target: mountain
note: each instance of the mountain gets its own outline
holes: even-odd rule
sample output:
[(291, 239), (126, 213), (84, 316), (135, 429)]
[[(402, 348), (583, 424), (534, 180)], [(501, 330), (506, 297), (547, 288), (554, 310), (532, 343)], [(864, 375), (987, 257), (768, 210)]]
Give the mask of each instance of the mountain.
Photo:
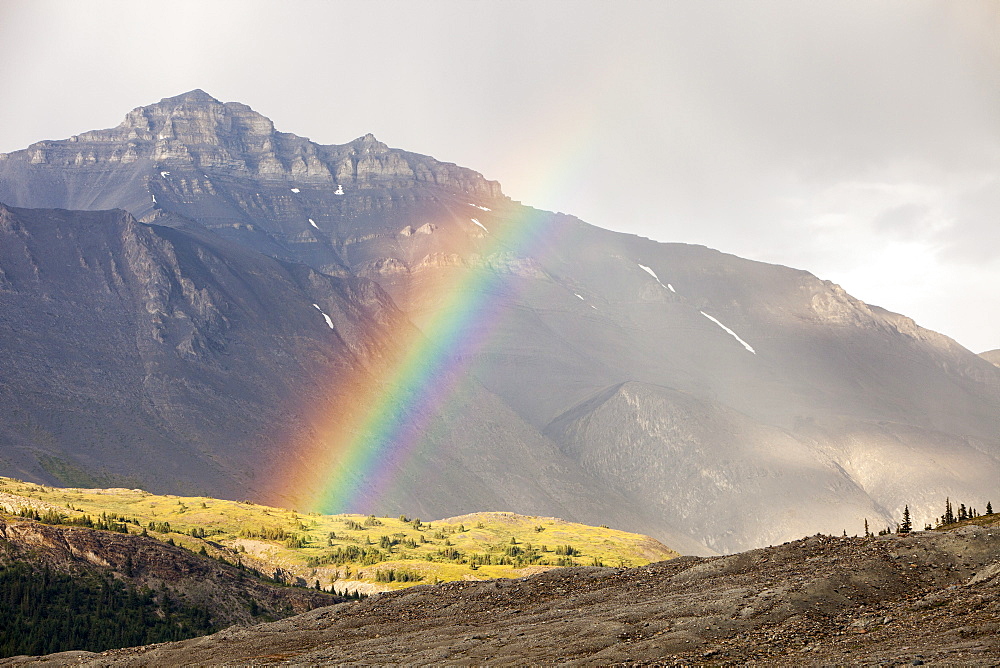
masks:
[[(267, 625), (236, 629), (196, 639), (93, 654), (75, 653), (45, 657), (46, 665), (116, 666), (231, 665), (267, 660), (293, 665), (386, 664), (522, 664), (791, 665), (994, 665), (1000, 650), (996, 629), (1000, 606), (1000, 543), (996, 515), (990, 523), (947, 531), (872, 538), (845, 538), (816, 535), (782, 545), (724, 557), (678, 559), (633, 569), (584, 568), (560, 569), (521, 580), (452, 583), (381, 594), (365, 601), (323, 608)], [(8, 665), (23, 665), (29, 660), (13, 659)]]
[[(238, 303), (211, 299), (222, 316), (198, 315), (194, 292), (185, 298), (182, 279), (197, 265), (151, 271), (177, 277), (172, 299), (187, 299), (186, 318), (169, 319), (172, 337), (152, 366), (140, 353), (102, 378), (105, 362), (138, 336), (124, 315), (158, 309), (121, 301), (116, 322), (86, 324), (92, 332), (115, 331), (88, 345), (86, 379), (52, 381), (45, 371), (56, 367), (74, 330), (44, 319), (43, 296), (56, 293), (43, 274), (0, 293), (17, 306), (2, 341), (24, 331), (33, 347), (2, 362), (21, 421), (10, 424), (4, 471), (52, 483), (63, 460), (82, 470), (137, 475), (154, 491), (183, 490), (175, 474), (194, 460), (198, 489), (222, 496), (307, 505), (334, 485), (343, 507), (321, 509), (438, 517), (495, 508), (645, 532), (684, 552), (731, 552), (821, 531), (837, 533), (890, 524), (908, 504), (918, 526), (935, 519), (945, 496), (985, 505), (1000, 478), (1000, 368), (912, 320), (856, 300), (835, 285), (800, 270), (754, 262), (698, 246), (658, 243), (521, 205), (474, 171), (389, 147), (370, 136), (330, 147), (275, 130), (272, 121), (246, 107), (195, 91), (131, 111), (121, 125), (0, 155), (0, 199), (13, 207), (123, 209), (135, 217), (128, 224), (166, 243), (212, 248), (243, 295)], [(334, 429), (329, 414), (364, 413), (367, 406), (422, 426), (418, 433), (372, 441), (358, 437), (376, 418)], [(115, 455), (78, 427), (55, 429), (51, 422), (92, 414), (94, 402), (108, 404), (97, 420), (119, 444)], [(72, 254), (59, 262), (75, 268), (73, 303), (112, 299)], [(323, 458), (354, 438), (368, 455), (334, 475)], [(125, 444), (135, 442), (146, 412), (164, 421), (163, 428), (145, 430), (135, 448), (143, 464), (121, 464)], [(162, 389), (115, 419), (111, 406), (127, 405), (127, 385)], [(20, 220), (58, 216), (121, 218), (122, 213), (31, 213), (10, 208)], [(357, 315), (327, 330), (312, 304)], [(27, 251), (19, 250), (0, 262), (6, 273)], [(332, 399), (329, 378), (351, 378)], [(288, 291), (267, 299), (276, 275)], [(396, 394), (381, 392), (405, 376), (411, 380)], [(263, 333), (238, 339), (238, 322)], [(85, 323), (97, 317), (83, 306), (72, 313)], [(28, 401), (21, 389), (44, 394), (44, 402)]]
[(980, 357), (993, 364), (996, 366), (1000, 366), (1000, 349), (993, 350), (987, 351), (980, 353)]

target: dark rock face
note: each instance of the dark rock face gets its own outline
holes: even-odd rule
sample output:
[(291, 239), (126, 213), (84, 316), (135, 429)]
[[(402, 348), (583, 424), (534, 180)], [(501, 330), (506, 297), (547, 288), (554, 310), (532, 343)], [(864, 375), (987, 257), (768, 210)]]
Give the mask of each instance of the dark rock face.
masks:
[[(73, 484), (126, 482), (159, 490), (213, 491), (236, 497), (262, 495), (267, 481), (255, 479), (267, 462), (280, 462), (283, 454), (274, 436), (309, 428), (309, 404), (320, 387), (325, 401), (332, 401), (325, 376), (351, 369), (363, 370), (375, 350), (366, 336), (400, 328), (401, 316), (378, 287), (363, 279), (336, 279), (297, 265), (285, 265), (202, 232), (143, 225), (123, 211), (85, 213), (0, 207), (0, 336), (6, 351), (0, 361), (4, 469), (34, 479)], [(331, 319), (329, 326), (315, 304)]]
[(840, 538), (818, 535), (776, 547), (709, 559), (683, 558), (634, 569), (577, 568), (556, 570), (523, 580), (449, 583), (383, 594), (363, 602), (320, 609), (268, 625), (227, 631), (186, 641), (86, 655), (52, 655), (44, 665), (134, 666), (149, 665), (232, 665), (264, 660), (282, 665), (379, 664), (541, 664), (604, 665), (625, 663), (667, 665), (920, 665), (994, 666), (1000, 651), (997, 632), (1000, 615), (1000, 531), (995, 527), (965, 527), (951, 532), (877, 538)]
[[(418, 329), (428, 331), (446, 300), (457, 297), (482, 304), (475, 321), (489, 324), (483, 344), (460, 361), (467, 370), (386, 497), (364, 512), (445, 516), (489, 508), (562, 517), (647, 533), (684, 552), (735, 551), (818, 531), (853, 533), (894, 522), (908, 503), (917, 527), (941, 514), (945, 496), (980, 506), (994, 494), (1000, 474), (1000, 368), (902, 316), (868, 305), (806, 272), (753, 262), (697, 246), (658, 243), (593, 227), (571, 217), (521, 207), (473, 171), (384, 146), (369, 136), (341, 146), (323, 146), (274, 130), (272, 122), (246, 107), (196, 91), (132, 111), (119, 127), (39, 144), (0, 158), (0, 201), (28, 206), (118, 207), (149, 223), (149, 243), (129, 245), (128, 258), (74, 268), (72, 303), (120, 304), (91, 312), (81, 305), (72, 317), (92, 330), (87, 380), (67, 380), (53, 312), (45, 314), (43, 294), (57, 294), (62, 287), (7, 288), (35, 284), (24, 250), (0, 250), (0, 291), (19, 320), (6, 331), (37, 331), (6, 363), (12, 388), (45, 388), (42, 402), (18, 400), (19, 421), (8, 427), (13, 475), (48, 481), (27, 452), (60, 453), (95, 470), (158, 471), (156, 491), (177, 490), (178, 461), (198, 461), (199, 490), (282, 502), (251, 480), (272, 462), (293, 459), (277, 442), (320, 442), (318, 426), (302, 414), (314, 410), (322, 382), (368, 358), (399, 356)], [(97, 414), (113, 439), (90, 437), (79, 424), (109, 397), (121, 397)], [(121, 264), (143, 277), (122, 302), (113, 277)], [(134, 347), (136, 361), (108, 372), (105, 360)], [(126, 443), (146, 458), (141, 466), (120, 466)], [(336, 316), (336, 332), (325, 329), (311, 302)], [(128, 322), (119, 341), (96, 317)], [(240, 260), (201, 261), (206, 248), (240, 256)], [(59, 266), (82, 266), (68, 249)], [(239, 485), (220, 482), (237, 469)], [(488, 283), (467, 280), (470, 275), (489, 275)], [(351, 405), (345, 395), (329, 407)]]

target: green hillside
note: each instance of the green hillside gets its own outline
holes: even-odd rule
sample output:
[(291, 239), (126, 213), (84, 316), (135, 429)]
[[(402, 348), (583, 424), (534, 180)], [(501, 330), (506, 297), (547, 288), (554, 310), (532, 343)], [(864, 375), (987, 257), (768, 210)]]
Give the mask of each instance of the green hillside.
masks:
[(604, 527), (594, 527), (551, 518), (523, 516), (511, 513), (487, 512), (431, 521), (402, 516), (394, 518), (357, 515), (323, 515), (206, 497), (159, 496), (140, 490), (55, 488), (0, 477), (0, 511), (31, 516), (49, 523), (80, 523), (104, 529), (141, 533), (234, 563), (238, 562), (281, 580), (329, 590), (370, 592), (452, 580), (520, 577), (556, 567), (585, 565), (634, 566), (676, 557), (677, 553), (651, 538)]

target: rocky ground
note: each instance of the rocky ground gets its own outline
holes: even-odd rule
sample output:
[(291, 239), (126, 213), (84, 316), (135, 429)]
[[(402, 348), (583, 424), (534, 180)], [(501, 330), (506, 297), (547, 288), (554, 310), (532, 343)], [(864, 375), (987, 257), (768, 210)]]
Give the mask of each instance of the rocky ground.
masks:
[(991, 525), (962, 527), (948, 532), (922, 532), (903, 537), (843, 538), (818, 535), (778, 546), (713, 559), (686, 557), (633, 569), (585, 568), (561, 569), (521, 580), (449, 583), (378, 595), (364, 602), (330, 606), (270, 624), (231, 628), (208, 637), (96, 654), (76, 653), (8, 660), (8, 664), (113, 666), (120, 665), (415, 664), (534, 664), (539, 663), (665, 665), (1000, 665), (1000, 521)]

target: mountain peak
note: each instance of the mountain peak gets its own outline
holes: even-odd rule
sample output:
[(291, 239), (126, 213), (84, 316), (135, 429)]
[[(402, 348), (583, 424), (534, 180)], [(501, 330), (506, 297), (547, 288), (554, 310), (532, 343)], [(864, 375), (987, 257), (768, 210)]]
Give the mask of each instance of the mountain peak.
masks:
[[(9, 172), (15, 163), (46, 164), (73, 171), (93, 169), (95, 174), (130, 163), (159, 175), (157, 183), (164, 186), (175, 182), (163, 181), (172, 171), (177, 178), (183, 170), (202, 175), (211, 172), (260, 181), (249, 187), (259, 191), (261, 182), (284, 182), (289, 180), (327, 184), (332, 188), (408, 188), (420, 184), (450, 188), (488, 198), (504, 197), (498, 184), (471, 170), (425, 156), (390, 148), (370, 133), (343, 145), (320, 145), (298, 135), (277, 131), (272, 120), (240, 102), (222, 102), (199, 88), (131, 110), (116, 128), (85, 132), (66, 140), (41, 142), (5, 161)], [(167, 192), (156, 193), (157, 200), (143, 185), (125, 203), (111, 197), (106, 208), (124, 207), (142, 219), (157, 204), (164, 204), (170, 199)], [(56, 208), (92, 208), (95, 202), (58, 198), (45, 203)], [(16, 205), (23, 202), (1, 186), (0, 195)], [(192, 187), (190, 181), (176, 182), (178, 187)], [(177, 196), (190, 200), (195, 192)]]
[(167, 104), (196, 103), (221, 103), (220, 101), (201, 89), (194, 89), (176, 96), (161, 99), (158, 104), (162, 105)]
[(367, 134), (352, 141), (349, 144), (354, 150), (363, 153), (385, 153), (390, 151), (389, 147), (385, 143), (381, 142), (371, 133)]
[[(222, 146), (237, 135), (261, 138), (270, 137), (275, 131), (273, 123), (267, 118), (245, 105), (234, 103), (223, 103), (201, 89), (195, 89), (179, 95), (162, 99), (157, 103), (136, 108), (129, 112), (119, 128), (128, 132), (127, 138), (189, 146), (203, 145)], [(178, 149), (182, 154), (187, 149)]]

